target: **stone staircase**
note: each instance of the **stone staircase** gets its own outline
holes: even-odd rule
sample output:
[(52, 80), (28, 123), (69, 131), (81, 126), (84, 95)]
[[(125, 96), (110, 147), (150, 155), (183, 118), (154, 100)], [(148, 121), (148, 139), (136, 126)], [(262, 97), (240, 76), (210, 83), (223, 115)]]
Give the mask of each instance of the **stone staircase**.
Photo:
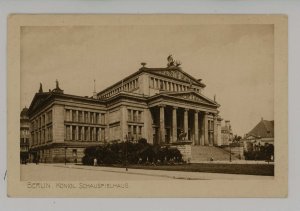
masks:
[[(192, 157), (191, 162), (194, 163), (206, 161), (210, 161), (211, 158), (213, 158), (213, 161), (229, 161), (230, 155), (230, 153), (218, 147), (210, 146), (191, 146), (191, 151)], [(232, 154), (231, 157), (232, 160), (237, 160), (238, 158)]]

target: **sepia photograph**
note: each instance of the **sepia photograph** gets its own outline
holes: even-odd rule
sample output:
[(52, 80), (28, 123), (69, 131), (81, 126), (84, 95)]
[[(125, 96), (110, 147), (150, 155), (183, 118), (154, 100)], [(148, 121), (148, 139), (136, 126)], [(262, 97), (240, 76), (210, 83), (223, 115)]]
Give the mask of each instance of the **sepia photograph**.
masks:
[[(13, 15), (8, 19), (9, 29), (8, 34), (9, 94), (19, 88), (19, 93), (13, 96), (14, 107), (10, 109), (8, 132), (8, 166), (14, 174), (9, 176), (8, 189), (12, 196), (36, 196), (163, 197), (209, 197), (213, 196), (238, 197), (286, 197), (287, 190), (287, 17), (279, 15), (268, 16), (260, 15), (226, 15), (220, 16), (190, 15)], [(266, 187), (258, 191), (254, 187)]]

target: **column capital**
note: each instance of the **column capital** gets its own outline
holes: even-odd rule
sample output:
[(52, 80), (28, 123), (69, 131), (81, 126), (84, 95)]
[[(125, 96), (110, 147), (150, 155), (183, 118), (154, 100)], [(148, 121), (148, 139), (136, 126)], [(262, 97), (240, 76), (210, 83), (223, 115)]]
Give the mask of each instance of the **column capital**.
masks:
[(173, 108), (172, 106), (173, 110), (177, 110), (178, 108), (178, 106), (173, 106)]
[(184, 111), (189, 111), (189, 108), (184, 108)]
[(158, 107), (163, 107), (163, 108), (167, 106), (164, 104), (159, 104)]
[(200, 111), (196, 109), (194, 111), (195, 113), (199, 113)]

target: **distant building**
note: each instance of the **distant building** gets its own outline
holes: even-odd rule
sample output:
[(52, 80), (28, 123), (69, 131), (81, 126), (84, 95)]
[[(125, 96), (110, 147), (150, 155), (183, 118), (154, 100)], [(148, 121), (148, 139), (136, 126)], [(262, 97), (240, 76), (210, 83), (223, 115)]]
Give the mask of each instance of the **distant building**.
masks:
[(126, 140), (136, 141), (143, 137), (151, 144), (166, 145), (182, 141), (189, 141), (194, 145), (205, 145), (216, 146), (221, 144), (221, 120), (218, 109), (220, 105), (216, 101), (204, 96), (202, 92), (206, 85), (200, 79), (196, 79), (181, 69), (180, 64), (169, 55), (167, 67), (153, 68), (146, 67), (146, 63), (141, 63), (142, 67), (137, 71), (100, 92), (95, 91), (91, 97), (84, 97), (66, 94), (59, 86), (57, 80), (55, 89), (44, 92), (41, 84), (39, 92), (35, 94), (29, 109), (30, 120), (32, 127), (31, 134), (32, 138), (31, 145), (32, 155), (41, 162), (80, 162), (84, 154), (84, 149), (89, 146), (95, 146), (111, 142), (118, 142)]
[(222, 145), (229, 145), (231, 142), (232, 144), (233, 136), (231, 125), (229, 120), (225, 120), (225, 126), (222, 126), (221, 129)]
[(265, 146), (266, 144), (270, 144), (274, 146), (274, 120), (271, 121), (265, 120), (262, 118), (260, 122), (248, 133), (247, 133), (243, 139), (245, 152), (246, 151), (250, 151), (254, 150), (259, 146)]
[(21, 163), (25, 163), (28, 161), (29, 157), (29, 151), (30, 133), (30, 122), (28, 114), (28, 108), (24, 107), (20, 114), (20, 161)]

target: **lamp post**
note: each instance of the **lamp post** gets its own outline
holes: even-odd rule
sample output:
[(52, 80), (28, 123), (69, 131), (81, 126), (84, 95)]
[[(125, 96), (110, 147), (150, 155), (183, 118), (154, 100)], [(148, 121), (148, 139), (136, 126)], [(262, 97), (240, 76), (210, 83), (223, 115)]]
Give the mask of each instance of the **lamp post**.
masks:
[(125, 140), (125, 165), (126, 171), (128, 171), (127, 162), (127, 156), (128, 152), (127, 145), (128, 139), (128, 135), (126, 135)]

